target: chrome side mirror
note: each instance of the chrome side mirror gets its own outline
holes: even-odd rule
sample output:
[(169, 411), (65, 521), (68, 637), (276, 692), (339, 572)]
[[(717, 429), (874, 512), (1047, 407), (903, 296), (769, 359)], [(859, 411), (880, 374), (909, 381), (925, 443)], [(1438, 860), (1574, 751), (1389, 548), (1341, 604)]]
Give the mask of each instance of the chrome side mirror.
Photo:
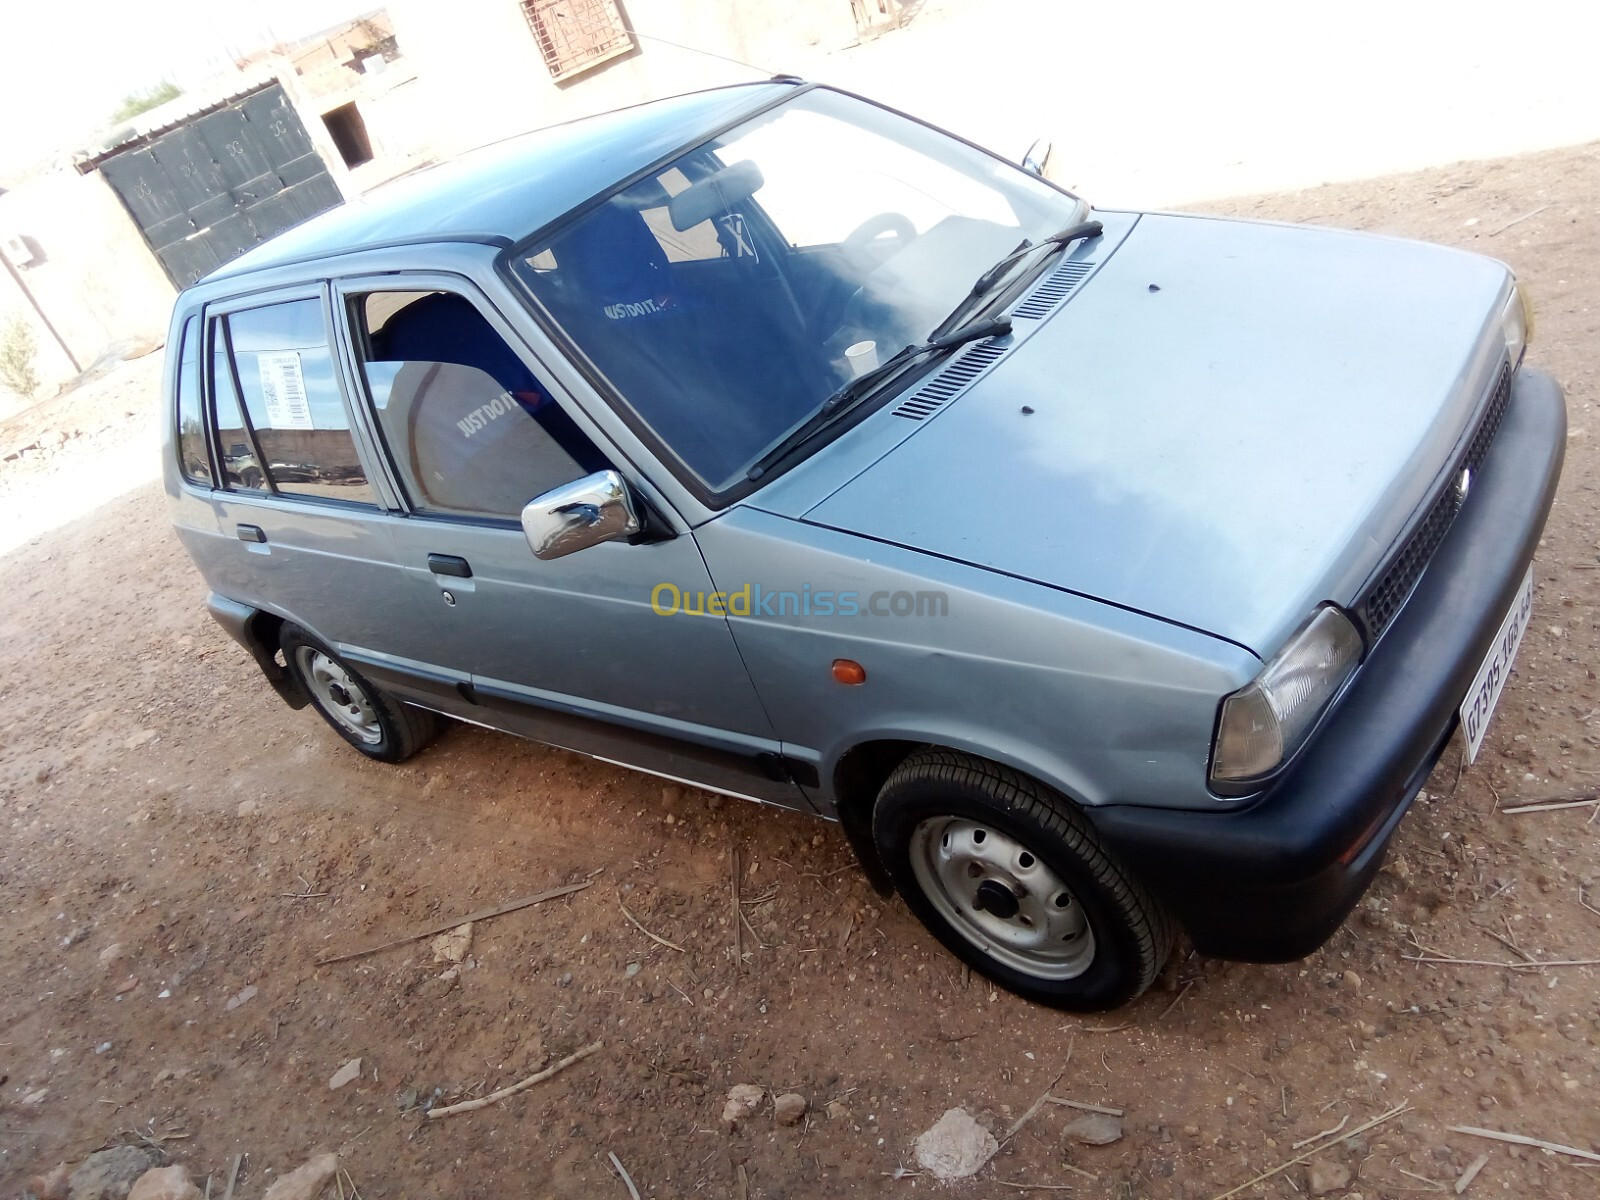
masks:
[(1042, 178), (1045, 173), (1052, 149), (1052, 142), (1041, 138), (1034, 141), (1022, 157), (1020, 164), (1023, 170)]
[(542, 560), (556, 559), (599, 543), (639, 533), (642, 525), (627, 484), (617, 471), (604, 470), (551, 490), (530, 501), (522, 510), (521, 523), (528, 542), (535, 556)]

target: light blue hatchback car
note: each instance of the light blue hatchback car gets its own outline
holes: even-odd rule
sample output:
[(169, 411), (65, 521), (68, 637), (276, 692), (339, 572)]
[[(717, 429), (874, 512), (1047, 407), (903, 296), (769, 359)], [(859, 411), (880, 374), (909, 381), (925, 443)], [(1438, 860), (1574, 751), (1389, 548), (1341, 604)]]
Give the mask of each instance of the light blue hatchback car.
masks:
[(899, 113), (836, 90), (785, 78), (676, 98), (533, 133), (393, 183), (259, 246), (179, 296), (168, 345), (166, 480), (177, 530), (211, 588), (210, 608), (292, 706), (311, 705), (361, 753), (398, 762), (426, 743), (442, 713), (685, 782), (838, 820), (876, 887), (895, 890), (950, 950), (1004, 987), (1066, 1009), (1111, 1008), (1148, 987), (1181, 928), (1201, 953), (1260, 962), (1302, 957), (1332, 935), (1371, 880), (1408, 805), (1456, 728), (1475, 754), (1529, 615), (1530, 564), (1561, 469), (1566, 411), (1557, 385), (1522, 364), (1527, 322), (1517, 283), (1502, 264), (1453, 250), (1338, 231), (1093, 209), (1031, 172)]

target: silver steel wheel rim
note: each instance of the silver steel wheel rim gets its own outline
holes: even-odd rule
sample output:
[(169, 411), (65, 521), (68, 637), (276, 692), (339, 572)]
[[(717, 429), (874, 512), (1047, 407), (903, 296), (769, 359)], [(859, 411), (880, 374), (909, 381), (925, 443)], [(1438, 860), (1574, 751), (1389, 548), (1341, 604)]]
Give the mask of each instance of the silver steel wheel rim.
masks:
[(912, 833), (910, 862), (918, 884), (940, 914), (967, 941), (993, 959), (1017, 971), (1040, 979), (1067, 980), (1079, 976), (1091, 966), (1096, 951), (1093, 931), (1077, 898), (1032, 850), (992, 826), (962, 818), (938, 817), (921, 821)]
[(383, 736), (374, 704), (363, 689), (340, 663), (313, 647), (300, 645), (296, 650), (297, 663), (313, 694), (319, 708), (343, 729), (369, 745), (379, 744)]

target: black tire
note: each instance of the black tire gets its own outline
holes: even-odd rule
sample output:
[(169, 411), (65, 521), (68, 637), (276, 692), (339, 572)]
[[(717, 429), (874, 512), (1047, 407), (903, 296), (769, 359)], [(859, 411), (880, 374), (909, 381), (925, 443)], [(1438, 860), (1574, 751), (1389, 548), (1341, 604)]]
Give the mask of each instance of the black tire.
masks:
[(424, 747), (436, 735), (438, 724), (435, 713), (400, 702), (374, 686), (338, 654), (298, 625), (286, 623), (281, 630), (279, 642), (289, 669), (309, 697), (312, 706), (344, 740), (369, 758), (388, 763), (402, 762)]
[[(890, 775), (877, 798), (872, 824), (876, 848), (906, 905), (948, 949), (977, 971), (1015, 994), (1054, 1007), (1077, 1011), (1105, 1011), (1132, 1000), (1148, 989), (1170, 953), (1174, 931), (1168, 914), (1104, 847), (1087, 819), (1060, 794), (1007, 767), (954, 751), (930, 749), (913, 753)], [(1008, 870), (998, 859), (1026, 869)]]

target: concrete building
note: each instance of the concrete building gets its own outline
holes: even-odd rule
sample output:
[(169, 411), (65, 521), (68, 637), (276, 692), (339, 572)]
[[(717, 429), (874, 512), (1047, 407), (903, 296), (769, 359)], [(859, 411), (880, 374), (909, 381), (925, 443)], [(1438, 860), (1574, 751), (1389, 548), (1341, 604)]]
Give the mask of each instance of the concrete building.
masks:
[(826, 53), (855, 43), (864, 34), (895, 27), (910, 8), (903, 0), (817, 0), (780, 6), (753, 0), (571, 0), (393, 0), (387, 8), (289, 45), (269, 46), (242, 59), (229, 71), (107, 133), (59, 168), (0, 192), (0, 249), (9, 267), (0, 280), (0, 320), (14, 312), (34, 327), (38, 370), (46, 396), (109, 352), (161, 341), (176, 290), (265, 238), (419, 164), (532, 128), (685, 91), (788, 71), (804, 73)]
[(760, 78), (778, 71), (797, 72), (822, 53), (856, 42), (864, 29), (894, 24), (903, 8), (898, 0), (816, 0), (800, 4), (775, 4), (752, 0), (567, 0), (454, 0), (446, 6), (431, 0), (390, 0), (388, 8), (398, 39), (416, 63), (421, 88), (428, 97), (426, 137), (440, 154), (450, 154), (532, 128), (698, 88)]
[(416, 165), (426, 149), (415, 135), (422, 126), (415, 72), (401, 51), (385, 13), (379, 12), (293, 44), (266, 48), (210, 80), (98, 137), (94, 144), (0, 193), (0, 321), (21, 318), (33, 330), (41, 394), (48, 395), (105, 355), (161, 343), (176, 290), (287, 227)]

